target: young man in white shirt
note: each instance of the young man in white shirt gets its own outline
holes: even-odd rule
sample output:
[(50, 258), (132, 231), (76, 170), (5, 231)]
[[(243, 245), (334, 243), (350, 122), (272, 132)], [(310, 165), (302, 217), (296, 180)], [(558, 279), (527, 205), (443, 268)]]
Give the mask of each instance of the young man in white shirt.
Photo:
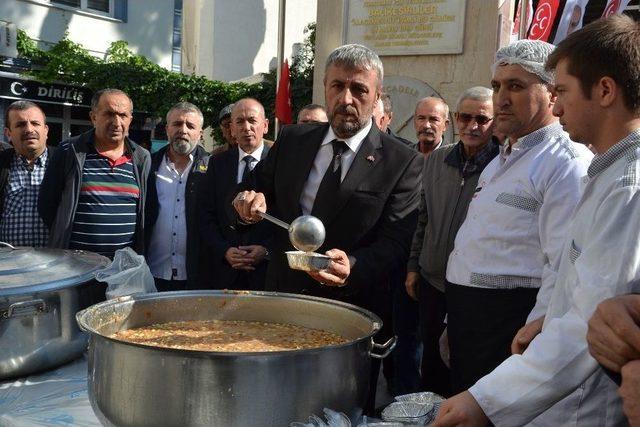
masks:
[(578, 201), (580, 182), (593, 155), (584, 147), (571, 141), (551, 112), (556, 98), (552, 88), (553, 76), (544, 70), (544, 62), (554, 47), (542, 41), (521, 40), (497, 51), (492, 82), (495, 126), (497, 131), (508, 136), (498, 155), (487, 165), (480, 176), (464, 222), (460, 228), (447, 264), (446, 277), (447, 330), (450, 348), (452, 388), (455, 393), (466, 389), (497, 366), (511, 354), (510, 348), (514, 335), (527, 322), (544, 314), (557, 271), (569, 217)]
[(491, 422), (497, 426), (533, 424), (547, 426), (574, 425), (605, 426), (626, 425), (616, 385), (589, 354), (586, 340), (587, 322), (599, 302), (612, 296), (631, 292), (640, 276), (640, 246), (636, 243), (640, 232), (640, 74), (640, 25), (629, 17), (614, 16), (599, 20), (568, 36), (549, 58), (545, 69), (555, 71), (555, 88), (558, 96), (553, 110), (572, 139), (593, 146), (598, 154), (593, 160), (584, 179), (582, 195), (569, 223), (553, 292), (544, 317), (522, 329), (514, 341), (512, 356), (466, 391), (446, 401), (440, 410), (435, 426), (484, 426)]

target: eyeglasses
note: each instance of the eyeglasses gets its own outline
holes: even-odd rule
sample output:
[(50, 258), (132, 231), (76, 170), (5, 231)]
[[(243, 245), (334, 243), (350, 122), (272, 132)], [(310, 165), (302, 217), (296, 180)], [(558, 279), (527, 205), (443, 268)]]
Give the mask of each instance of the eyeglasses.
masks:
[(462, 113), (458, 112), (457, 115), (457, 119), (466, 124), (470, 122), (471, 120), (475, 120), (480, 126), (484, 125), (493, 120), (493, 117), (488, 117), (484, 115), (474, 115), (466, 113)]

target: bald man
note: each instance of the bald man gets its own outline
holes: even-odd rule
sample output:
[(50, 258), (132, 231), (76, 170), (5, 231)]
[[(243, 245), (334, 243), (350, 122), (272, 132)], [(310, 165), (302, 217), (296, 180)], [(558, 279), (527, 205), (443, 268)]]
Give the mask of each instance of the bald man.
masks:
[(251, 179), (249, 172), (267, 155), (269, 148), (262, 138), (267, 133), (269, 123), (262, 106), (256, 99), (246, 98), (235, 103), (231, 115), (230, 131), (238, 145), (211, 158), (208, 167), (201, 217), (206, 243), (209, 247), (212, 259), (212, 286), (218, 289), (240, 289), (263, 290), (268, 257), (267, 242), (271, 236), (272, 226), (266, 221), (246, 229), (236, 225), (236, 215), (231, 203), (237, 184), (244, 183)]

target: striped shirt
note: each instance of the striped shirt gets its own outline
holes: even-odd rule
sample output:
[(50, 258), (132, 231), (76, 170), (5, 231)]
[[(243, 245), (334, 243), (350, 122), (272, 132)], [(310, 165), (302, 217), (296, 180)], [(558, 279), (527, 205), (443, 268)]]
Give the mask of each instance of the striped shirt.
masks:
[(79, 199), (74, 218), (69, 248), (86, 250), (112, 257), (115, 251), (122, 248), (133, 246), (137, 215), (137, 205), (139, 201), (140, 193), (139, 187), (135, 177), (131, 156), (127, 154), (116, 160), (112, 161), (96, 152), (87, 154), (82, 173), (82, 179)]
[(8, 182), (5, 188), (5, 197), (4, 208), (0, 213), (0, 241), (6, 242), (16, 246), (23, 246), (42, 247), (46, 245), (48, 236), (48, 231), (37, 211), (38, 194), (48, 161), (48, 153), (46, 149), (30, 166), (25, 158), (15, 153), (11, 161)]

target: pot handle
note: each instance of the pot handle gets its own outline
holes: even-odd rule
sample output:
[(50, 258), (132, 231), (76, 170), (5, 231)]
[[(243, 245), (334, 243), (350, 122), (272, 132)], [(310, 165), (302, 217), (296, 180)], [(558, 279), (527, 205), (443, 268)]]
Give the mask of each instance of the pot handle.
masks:
[(10, 244), (5, 242), (0, 241), (0, 245), (2, 245), (6, 246), (12, 250), (16, 250), (16, 248)]
[(6, 309), (0, 311), (0, 318), (9, 319), (13, 317), (32, 317), (49, 311), (49, 308), (44, 300), (40, 299), (35, 299), (33, 300), (13, 303)]
[[(373, 338), (371, 338), (372, 348), (369, 353), (369, 356), (376, 359), (383, 359), (387, 357), (391, 353), (395, 347), (397, 343), (397, 336), (392, 336), (388, 341), (383, 344), (374, 343)], [(380, 354), (376, 353), (375, 350), (383, 350)]]

